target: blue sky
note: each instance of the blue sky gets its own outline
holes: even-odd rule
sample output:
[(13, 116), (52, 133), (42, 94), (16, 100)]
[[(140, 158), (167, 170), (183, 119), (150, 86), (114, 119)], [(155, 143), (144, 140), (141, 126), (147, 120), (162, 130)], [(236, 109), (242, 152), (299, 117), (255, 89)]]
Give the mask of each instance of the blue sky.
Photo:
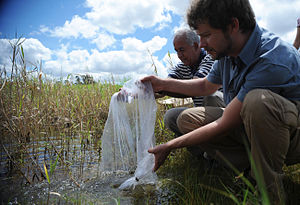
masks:
[[(0, 68), (10, 70), (10, 63), (11, 49), (9, 41), (14, 41), (15, 35), (27, 38), (23, 44), (26, 60), (29, 68), (42, 62), (42, 71), (46, 76), (55, 78), (65, 77), (69, 74), (91, 74), (97, 79), (104, 79), (112, 75), (116, 77), (147, 75), (153, 73), (152, 61), (154, 61), (160, 76), (165, 77), (170, 66), (168, 62), (167, 51), (171, 52), (173, 61), (177, 61), (176, 55), (173, 50), (172, 41), (173, 34), (176, 29), (186, 26), (184, 21), (185, 11), (189, 4), (189, 0), (149, 0), (145, 1), (135, 0), (54, 0), (51, 1), (39, 0), (1, 0), (0, 7)], [(292, 44), (296, 33), (296, 20), (300, 15), (300, 1), (294, 0), (250, 0), (259, 24), (275, 33)]]

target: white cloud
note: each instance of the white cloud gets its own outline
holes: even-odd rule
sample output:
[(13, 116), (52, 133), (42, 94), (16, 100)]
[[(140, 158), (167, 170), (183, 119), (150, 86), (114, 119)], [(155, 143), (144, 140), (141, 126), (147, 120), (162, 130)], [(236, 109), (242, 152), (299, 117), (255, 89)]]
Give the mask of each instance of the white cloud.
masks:
[(54, 51), (54, 55), (58, 58), (56, 60), (52, 60), (46, 61), (44, 67), (44, 71), (45, 73), (49, 73), (55, 76), (59, 76), (62, 75), (64, 76), (73, 73), (89, 72), (88, 66), (89, 56), (90, 58), (89, 52), (86, 50), (72, 50), (72, 51), (68, 53), (67, 51), (67, 47), (64, 45), (60, 46), (62, 47), (58, 51)]
[(148, 28), (164, 22), (171, 22), (171, 17), (164, 1), (158, 0), (138, 1), (140, 0), (125, 0), (101, 1), (87, 0), (87, 6), (91, 8), (91, 11), (86, 14), (87, 19), (91, 20), (91, 21), (110, 32), (118, 34), (125, 34), (134, 32), (137, 27), (144, 28)]
[(187, 8), (188, 8), (190, 0), (166, 0), (165, 3), (167, 9), (173, 12), (173, 13), (183, 17), (185, 17), (185, 13)]
[[(252, 6), (256, 16), (259, 25), (264, 27), (278, 35), (290, 43), (293, 43), (296, 33), (296, 21), (299, 16), (300, 18), (300, 1), (296, 0), (287, 0), (283, 1), (275, 0), (263, 0), (265, 1), (257, 0), (249, 0)], [(292, 32), (292, 35), (288, 34)]]
[[(51, 57), (52, 53), (50, 49), (46, 48), (39, 40), (31, 38), (29, 38), (24, 41), (22, 45), (24, 53), (24, 57), (26, 65), (30, 67), (34, 66), (38, 66), (40, 61), (43, 60), (47, 60), (51, 59)], [(13, 45), (18, 40), (16, 39), (0, 39), (0, 62), (1, 66), (5, 66), (7, 68), (11, 66), (12, 64), (11, 59), (13, 54), (13, 50), (11, 46), (10, 41)], [(16, 63), (20, 63), (20, 59), (19, 57), (21, 53), (21, 51), (19, 51), (18, 57), (16, 61)], [(21, 42), (25, 39), (20, 39), (19, 43), (20, 42)]]
[[(135, 38), (127, 38), (122, 40), (123, 49), (119, 51), (102, 52), (96, 51), (98, 50), (93, 50), (90, 58), (90, 66), (93, 71), (97, 71), (102, 72), (100, 71), (110, 72), (115, 74), (119, 74), (132, 72), (141, 73), (150, 73), (153, 71), (151, 57), (148, 51), (155, 53), (154, 52), (161, 49), (166, 43), (167, 39), (156, 36), (149, 41), (145, 42)], [(158, 61), (155, 56), (155, 62), (157, 65)]]
[(0, 39), (0, 54), (1, 52), (0, 59), (0, 63), (1, 67), (5, 67), (7, 68), (11, 66), (11, 62), (10, 58), (12, 54), (12, 49), (9, 43), (9, 40), (7, 39)]
[[(156, 51), (161, 49), (166, 43), (167, 39), (156, 36), (149, 41), (143, 42), (135, 38), (127, 38), (122, 40), (123, 48), (124, 49), (116, 51), (100, 52), (96, 49), (93, 49), (90, 54), (87, 50), (74, 50), (68, 53), (67, 50), (67, 46), (62, 45), (61, 49), (53, 52), (57, 59), (46, 61), (44, 67), (44, 71), (57, 76), (61, 75), (65, 76), (72, 73), (105, 73), (105, 75), (111, 74), (116, 75), (131, 75), (134, 73), (137, 75), (143, 75), (153, 73), (154, 69), (152, 65), (151, 57), (147, 49), (154, 53)], [(166, 70), (163, 65), (159, 61), (157, 57), (153, 56), (153, 60), (157, 68), (160, 75), (166, 76)]]
[(47, 60), (51, 59), (51, 57), (52, 53), (50, 49), (45, 47), (39, 40), (31, 38), (27, 39), (26, 39), (23, 44), (25, 59), (26, 59), (31, 62), (35, 62), (41, 60)]
[(115, 43), (116, 41), (116, 39), (111, 35), (109, 35), (105, 33), (102, 33), (98, 34), (97, 38), (96, 38), (91, 41), (96, 44), (99, 50), (103, 50), (108, 47), (109, 47)]
[(158, 0), (141, 1), (137, 0), (129, 0), (125, 1), (121, 0), (103, 1), (87, 0), (85, 5), (91, 9), (91, 10), (82, 16), (75, 15), (71, 20), (67, 20), (62, 26), (58, 26), (53, 29), (51, 29), (43, 24), (40, 28), (40, 32), (45, 33), (50, 33), (52, 37), (69, 38), (71, 37), (76, 38), (82, 37), (83, 38), (93, 39), (92, 42), (95, 43), (100, 50), (104, 49), (115, 43), (115, 40), (113, 36), (106, 33), (119, 34), (123, 35), (135, 32), (136, 28), (148, 29), (146, 28), (157, 27), (152, 30), (158, 31), (168, 26), (171, 22), (171, 12), (177, 14), (183, 14), (188, 0), (181, 1), (177, 0), (168, 0), (164, 1)]
[(137, 72), (147, 64), (147, 62), (145, 62), (145, 58), (141, 58), (143, 57), (140, 52), (133, 52), (135, 51), (128, 52), (120, 50), (121, 51), (99, 52), (97, 50), (93, 50), (91, 55), (90, 58), (90, 64), (93, 71), (104, 72), (110, 72), (116, 74), (124, 74), (134, 70)]
[[(154, 73), (153, 63), (150, 54), (148, 53), (148, 49), (153, 53), (156, 51), (161, 49), (166, 43), (167, 39), (156, 36), (150, 40), (145, 42), (134, 38), (127, 38), (122, 40), (123, 50), (104, 52), (100, 52), (94, 48), (91, 52), (85, 49), (80, 49), (68, 51), (68, 45), (62, 44), (60, 49), (51, 51), (51, 50), (42, 45), (42, 43), (36, 39), (26, 39), (22, 45), (24, 49), (25, 58), (27, 62), (36, 63), (43, 59), (43, 64), (42, 69), (45, 74), (58, 77), (70, 74), (85, 73), (103, 73), (117, 75), (133, 75), (134, 72), (137, 75), (142, 75)], [(10, 64), (9, 59), (11, 55), (12, 50), (7, 39), (0, 39), (0, 52), (3, 54), (0, 56), (0, 60), (2, 67), (5, 63), (7, 68)], [(166, 75), (166, 71), (156, 56), (151, 56), (157, 68), (160, 75)]]
[(175, 34), (175, 32), (181, 29), (188, 28), (189, 28), (188, 24), (184, 21), (181, 21), (179, 25), (179, 26), (174, 27), (173, 30), (173, 34)]
[(154, 36), (152, 40), (145, 43), (145, 47), (151, 51), (149, 52), (155, 53), (155, 52), (160, 50), (167, 42), (167, 39), (165, 38), (163, 38), (159, 36)]
[(45, 33), (51, 32), (50, 31), (50, 30), (47, 26), (43, 25), (41, 25), (40, 28), (40, 32)]
[(140, 40), (135, 38), (127, 38), (122, 40), (123, 48), (124, 51), (131, 51), (146, 52), (151, 51), (149, 52), (153, 53), (159, 50), (167, 43), (167, 39), (166, 38), (162, 38), (158, 36), (154, 36), (152, 40), (144, 43)]
[(63, 27), (57, 27), (52, 31), (50, 31), (52, 36), (60, 37), (65, 38), (72, 37), (77, 38), (81, 36), (84, 38), (91, 38), (95, 36), (98, 30), (98, 26), (97, 26), (93, 24), (89, 21), (76, 15), (71, 19), (73, 20), (69, 21), (66, 21)]
[[(158, 25), (162, 28), (167, 22), (170, 23), (171, 19), (170, 10), (177, 14), (183, 12), (182, 10), (185, 6), (181, 6), (188, 0), (183, 1), (175, 0), (166, 0), (168, 1), (154, 0), (143, 1), (135, 0), (127, 0), (125, 1), (121, 0), (103, 1), (87, 0), (86, 3), (87, 8), (88, 6), (92, 10), (81, 17), (76, 14), (70, 21), (68, 19), (63, 26), (59, 26), (51, 30), (47, 26), (42, 26), (40, 30), (42, 32), (50, 32), (52, 36), (65, 38), (72, 37), (77, 38), (81, 36), (85, 38), (93, 38), (100, 29), (105, 30), (112, 33), (125, 35), (123, 34), (133, 33), (137, 27), (142, 28), (149, 28)], [(174, 6), (177, 1), (178, 7)]]

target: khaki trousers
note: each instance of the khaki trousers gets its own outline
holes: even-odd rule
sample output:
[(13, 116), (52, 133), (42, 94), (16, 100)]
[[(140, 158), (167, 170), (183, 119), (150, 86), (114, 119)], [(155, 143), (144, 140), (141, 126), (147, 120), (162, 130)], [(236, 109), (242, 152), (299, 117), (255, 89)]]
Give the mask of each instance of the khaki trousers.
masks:
[[(224, 133), (224, 136), (217, 136), (212, 141), (199, 145), (200, 149), (206, 152), (212, 157), (222, 162), (222, 157), (224, 157), (233, 165), (238, 169), (241, 170), (251, 166), (251, 173), (252, 177), (261, 182), (266, 186), (270, 197), (274, 200), (280, 200), (283, 195), (282, 184), (282, 179), (283, 173), (282, 168), (284, 164), (291, 165), (291, 164), (300, 163), (300, 119), (299, 114), (300, 106), (300, 102), (292, 102), (268, 90), (260, 89), (256, 89), (249, 92), (246, 96), (243, 103), (241, 114), (243, 124), (228, 133)], [(180, 114), (177, 119), (178, 130), (183, 134), (187, 133), (213, 121), (222, 116), (223, 109), (218, 107), (198, 107), (184, 110)], [(252, 158), (254, 163), (250, 164), (249, 159)], [(246, 153), (248, 149), (250, 153)]]
[[(189, 108), (187, 107), (175, 107), (177, 108), (172, 108), (167, 111), (164, 116), (164, 120), (165, 126), (169, 129), (174, 132), (177, 137), (182, 135), (182, 134), (179, 130), (178, 126), (177, 125), (177, 119), (181, 112)], [(203, 100), (203, 106), (224, 107), (225, 107), (225, 104), (222, 97), (214, 95), (209, 95), (211, 96), (205, 96)]]

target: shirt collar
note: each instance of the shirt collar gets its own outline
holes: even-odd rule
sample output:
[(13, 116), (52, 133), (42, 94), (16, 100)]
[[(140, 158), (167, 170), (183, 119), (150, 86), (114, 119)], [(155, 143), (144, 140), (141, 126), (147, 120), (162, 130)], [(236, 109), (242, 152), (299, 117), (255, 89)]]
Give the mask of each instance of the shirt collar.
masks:
[(253, 63), (253, 59), (256, 58), (256, 54), (258, 53), (259, 47), (261, 40), (262, 31), (258, 25), (257, 23), (256, 25), (250, 36), (250, 37), (247, 42), (238, 56), (241, 61), (246, 65), (249, 65), (252, 61)]

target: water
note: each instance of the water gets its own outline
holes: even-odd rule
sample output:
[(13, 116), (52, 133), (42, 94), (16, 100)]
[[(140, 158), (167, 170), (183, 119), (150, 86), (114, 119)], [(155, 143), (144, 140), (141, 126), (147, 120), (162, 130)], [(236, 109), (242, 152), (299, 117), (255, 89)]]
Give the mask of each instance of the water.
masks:
[[(100, 164), (100, 154), (97, 140), (89, 143), (85, 140), (80, 140), (80, 136), (70, 137), (64, 137), (60, 136), (47, 139), (40, 137), (34, 142), (29, 142), (26, 144), (27, 150), (23, 152), (22, 162), (16, 168), (9, 158), (3, 147), (1, 147), (0, 166), (0, 203), (3, 204), (11, 203), (9, 204), (47, 204), (49, 197), (49, 204), (90, 203), (95, 204), (135, 204), (158, 204), (167, 197), (166, 191), (162, 190), (159, 183), (155, 185), (141, 186), (136, 186), (134, 190), (126, 190), (122, 191), (117, 188), (129, 178), (133, 176), (134, 172), (113, 172), (101, 173), (99, 168)], [(41, 178), (41, 170), (44, 172), (43, 163), (48, 164), (47, 169), (50, 173), (50, 162), (54, 163), (57, 157), (55, 150), (60, 152), (65, 164), (59, 162), (50, 179), (50, 187), (47, 180)], [(5, 146), (12, 158), (14, 150), (15, 153), (22, 146), (7, 144)], [(32, 183), (28, 183), (24, 176), (20, 175), (19, 168)], [(39, 170), (36, 165), (32, 165), (34, 160), (41, 169)]]

